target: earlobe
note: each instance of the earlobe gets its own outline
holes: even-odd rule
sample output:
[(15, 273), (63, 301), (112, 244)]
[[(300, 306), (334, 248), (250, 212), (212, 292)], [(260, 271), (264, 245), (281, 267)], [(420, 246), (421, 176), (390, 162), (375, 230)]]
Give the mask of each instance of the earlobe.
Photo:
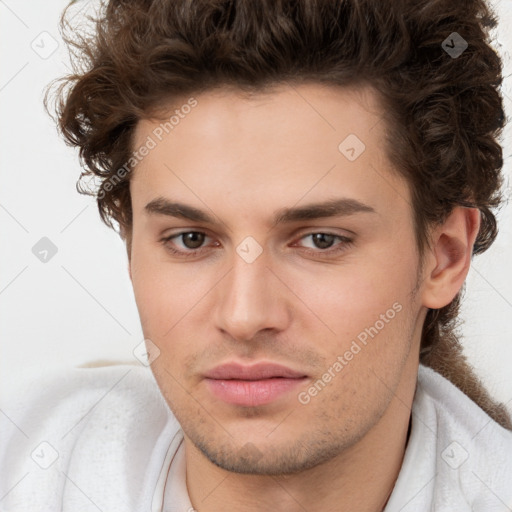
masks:
[(444, 223), (435, 229), (431, 237), (432, 242), (430, 252), (425, 269), (422, 297), (423, 306), (433, 309), (440, 309), (451, 302), (463, 285), (470, 267), (473, 248), (480, 226), (480, 213), (478, 209), (474, 208), (456, 207), (448, 217)]

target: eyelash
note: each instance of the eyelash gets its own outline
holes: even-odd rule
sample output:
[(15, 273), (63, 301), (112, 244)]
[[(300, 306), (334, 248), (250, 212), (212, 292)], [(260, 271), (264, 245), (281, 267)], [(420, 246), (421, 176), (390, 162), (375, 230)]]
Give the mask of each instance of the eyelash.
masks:
[[(342, 252), (353, 245), (353, 240), (347, 237), (327, 232), (320, 231), (308, 233), (299, 238), (299, 241), (307, 237), (317, 234), (321, 234), (335, 237), (336, 238), (341, 241), (338, 248), (334, 249), (330, 248), (324, 250), (320, 249), (315, 250), (308, 248), (301, 248), (306, 254), (317, 256), (324, 256), (322, 255), (332, 256)], [(193, 250), (178, 250), (168, 245), (170, 241), (183, 235), (191, 233), (197, 233), (202, 234), (208, 237), (206, 233), (199, 231), (185, 231), (162, 238), (161, 241), (167, 251), (174, 255), (182, 257), (190, 257), (195, 256), (207, 248), (203, 247)]]

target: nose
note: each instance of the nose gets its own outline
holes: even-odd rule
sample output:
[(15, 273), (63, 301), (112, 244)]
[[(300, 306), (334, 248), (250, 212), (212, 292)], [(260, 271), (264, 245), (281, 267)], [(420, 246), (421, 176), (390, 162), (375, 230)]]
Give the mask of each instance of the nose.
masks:
[(288, 324), (290, 308), (287, 302), (286, 289), (269, 266), (267, 259), (263, 254), (250, 264), (242, 258), (235, 254), (232, 268), (224, 278), (217, 289), (215, 321), (218, 328), (238, 341), (252, 341), (260, 331), (272, 329), (278, 331), (285, 330)]

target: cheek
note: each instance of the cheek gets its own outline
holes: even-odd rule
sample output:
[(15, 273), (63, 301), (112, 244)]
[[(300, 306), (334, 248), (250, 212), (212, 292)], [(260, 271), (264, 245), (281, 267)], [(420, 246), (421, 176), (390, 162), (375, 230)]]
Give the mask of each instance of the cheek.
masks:
[(132, 247), (131, 269), (133, 290), (139, 314), (144, 331), (145, 337), (157, 337), (164, 325), (168, 325), (172, 319), (172, 315), (175, 310), (175, 304), (177, 297), (173, 290), (180, 288), (175, 285), (173, 287), (173, 277), (157, 257), (157, 250), (151, 250), (149, 245), (138, 241), (135, 235)]
[[(324, 332), (334, 341), (331, 345), (333, 352), (347, 349), (353, 340), (365, 341), (395, 338), (398, 344), (403, 337), (402, 342), (407, 343), (406, 325), (408, 321), (406, 312), (413, 308), (410, 295), (416, 284), (416, 262), (413, 251), (408, 255), (398, 257), (386, 257), (382, 252), (379, 258), (374, 258), (370, 261), (338, 267), (323, 274), (319, 272), (312, 281), (296, 274), (295, 279), (297, 296), (301, 297), (315, 315), (310, 320), (320, 326), (318, 319), (324, 324)], [(318, 328), (310, 324), (309, 329)], [(385, 350), (383, 346), (377, 350)]]
[(187, 314), (198, 300), (193, 287), (187, 285), (187, 281), (180, 272), (176, 270), (172, 271), (171, 266), (157, 261), (149, 255), (144, 256), (143, 251), (134, 251), (132, 279), (134, 293), (144, 337), (148, 339), (158, 347), (158, 357), (151, 363), (151, 368), (161, 389), (169, 404), (176, 405), (187, 398), (182, 396), (184, 383), (184, 362), (189, 355), (190, 350), (194, 350), (193, 337), (190, 327), (187, 323)]
[[(313, 400), (315, 408), (322, 409), (329, 402), (334, 416), (357, 417), (362, 403), (370, 407), (384, 407), (391, 398), (390, 390), (395, 389), (412, 347), (414, 327), (414, 306), (411, 302), (410, 292), (413, 287), (411, 277), (414, 272), (414, 266), (411, 259), (409, 273), (383, 264), (379, 266), (344, 269), (340, 268), (327, 279), (316, 280), (314, 288), (310, 286), (308, 295), (308, 283), (303, 282), (296, 295), (309, 298), (305, 302), (317, 316), (301, 323), (302, 337), (315, 339), (315, 349), (321, 356), (325, 365), (314, 378), (320, 380), (319, 389), (323, 389), (322, 383), (329, 382), (324, 391)], [(302, 397), (308, 399), (317, 393), (314, 383), (303, 391)]]
[[(161, 351), (162, 361), (170, 359), (175, 362), (187, 355), (187, 350), (193, 350), (194, 345), (193, 334), (207, 327), (205, 323), (198, 320), (197, 316), (206, 306), (208, 293), (218, 280), (218, 272), (185, 263), (172, 263), (167, 260), (161, 250), (151, 250), (148, 243), (145, 247), (141, 244), (139, 247), (135, 246), (132, 255), (132, 283), (136, 302), (144, 335), (156, 343)], [(205, 318), (207, 314), (201, 314), (199, 318)], [(190, 322), (194, 321), (192, 330)]]
[(349, 269), (340, 268), (337, 277), (330, 276), (329, 281), (315, 296), (315, 301), (320, 304), (331, 305), (330, 312), (333, 315), (338, 308), (355, 313), (358, 311), (381, 312), (389, 307), (397, 300), (411, 289), (412, 285), (410, 276), (406, 274), (406, 269), (401, 273), (392, 268), (384, 268), (380, 264), (377, 268), (359, 267), (354, 266)]

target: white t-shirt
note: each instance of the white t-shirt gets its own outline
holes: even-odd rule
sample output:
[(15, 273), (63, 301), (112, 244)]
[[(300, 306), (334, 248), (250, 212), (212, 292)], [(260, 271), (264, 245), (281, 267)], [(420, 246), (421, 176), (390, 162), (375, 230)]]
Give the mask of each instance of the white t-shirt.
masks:
[[(83, 512), (189, 512), (193, 510), (186, 488), (183, 435), (179, 425), (166, 404), (149, 369), (141, 366), (123, 364), (97, 368), (75, 368), (58, 378), (35, 382), (26, 388), (16, 401), (0, 408), (0, 512), (44, 511)], [(512, 510), (512, 432), (502, 428), (450, 382), (430, 369), (419, 366), (418, 385), (412, 408), (412, 425), (402, 467), (384, 512), (504, 512)]]

